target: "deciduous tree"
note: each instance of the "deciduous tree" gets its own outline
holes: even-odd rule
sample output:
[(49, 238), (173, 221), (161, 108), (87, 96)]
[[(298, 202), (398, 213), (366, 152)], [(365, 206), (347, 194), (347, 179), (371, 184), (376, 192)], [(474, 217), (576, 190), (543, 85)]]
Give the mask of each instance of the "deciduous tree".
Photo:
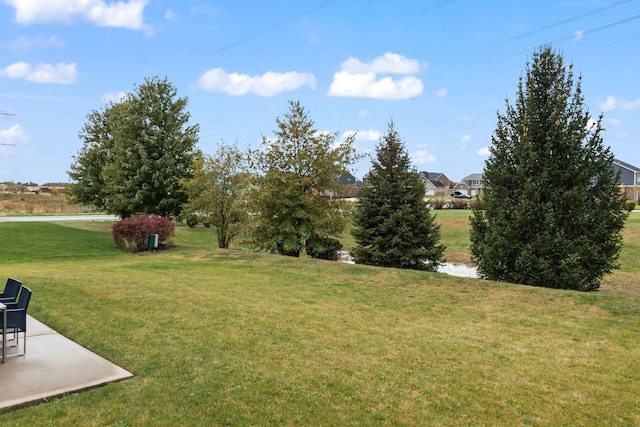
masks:
[(188, 99), (177, 97), (177, 91), (169, 81), (155, 77), (148, 79), (120, 102), (107, 105), (103, 111), (92, 111), (88, 116), (88, 120), (79, 135), (84, 143), (70, 168), (69, 175), (73, 183), (70, 192), (75, 201), (90, 204), (125, 218), (135, 214), (155, 214), (165, 216), (178, 216), (187, 196), (181, 185), (182, 180), (191, 176), (193, 161), (197, 153), (195, 146), (198, 140), (199, 125), (189, 125), (190, 114), (186, 110)]
[(281, 119), (277, 117), (274, 138), (263, 137), (262, 149), (250, 153), (257, 173), (257, 189), (254, 194), (254, 210), (256, 215), (252, 223), (252, 236), (257, 247), (285, 255), (298, 256), (303, 251), (313, 254), (321, 254), (331, 247), (335, 247), (335, 239), (347, 227), (348, 205), (341, 200), (330, 200), (322, 195), (324, 191), (339, 188), (338, 179), (357, 158), (352, 136), (339, 143), (335, 142), (338, 135), (318, 131), (308, 113), (299, 101), (290, 101), (288, 113)]
[(182, 215), (193, 215), (201, 218), (203, 222), (216, 228), (219, 248), (228, 248), (233, 238), (237, 236), (247, 219), (247, 198), (249, 187), (249, 178), (247, 162), (244, 154), (239, 151), (236, 144), (228, 145), (220, 143), (214, 156), (203, 156), (195, 161), (194, 174), (192, 178), (186, 181), (185, 186), (189, 198)]
[(485, 278), (529, 285), (587, 291), (598, 290), (601, 279), (615, 268), (622, 241), (622, 231), (626, 214), (623, 210), (624, 198), (617, 187), (618, 179), (613, 167), (613, 155), (603, 143), (602, 115), (594, 121), (585, 106), (581, 88), (581, 77), (575, 78), (572, 65), (566, 66), (562, 56), (545, 45), (534, 53), (531, 64), (527, 64), (526, 76), (520, 78), (514, 106), (507, 103), (505, 114), (499, 114), (484, 172), (484, 210), (475, 208), (471, 220), (471, 252), (480, 274)]

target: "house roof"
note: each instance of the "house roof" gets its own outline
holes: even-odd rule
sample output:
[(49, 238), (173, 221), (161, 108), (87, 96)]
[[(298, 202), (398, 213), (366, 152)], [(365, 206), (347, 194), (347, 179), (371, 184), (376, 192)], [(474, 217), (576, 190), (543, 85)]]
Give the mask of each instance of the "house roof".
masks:
[(483, 174), (481, 173), (473, 173), (469, 175), (463, 178), (462, 177), (462, 181), (465, 181), (470, 180), (468, 181), (477, 180), (482, 180), (483, 178)]
[(617, 159), (614, 159), (613, 163), (616, 164), (621, 167), (629, 170), (635, 173), (640, 173), (640, 168), (637, 167), (630, 164)]
[(436, 172), (432, 172), (422, 171), (420, 172), (419, 172), (424, 178), (430, 180), (435, 181), (442, 177), (446, 178), (446, 176), (442, 173)]
[(344, 174), (339, 177), (339, 182), (343, 185), (347, 185), (354, 184), (356, 183), (356, 179), (352, 174), (348, 173), (347, 173), (345, 174)]

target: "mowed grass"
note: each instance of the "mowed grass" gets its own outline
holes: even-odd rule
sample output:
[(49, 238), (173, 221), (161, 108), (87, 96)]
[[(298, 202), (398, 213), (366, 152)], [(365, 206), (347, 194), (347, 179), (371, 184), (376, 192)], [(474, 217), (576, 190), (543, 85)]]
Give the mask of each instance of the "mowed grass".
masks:
[[(0, 276), (16, 276), (35, 291), (29, 313), (66, 336), (136, 374), (132, 379), (1, 414), (1, 425), (105, 426), (266, 425), (342, 426), (356, 425), (640, 425), (640, 299), (597, 293), (586, 294), (451, 277), (440, 274), (342, 264), (309, 259), (296, 259), (238, 250), (218, 250), (213, 230), (178, 228), (174, 250), (128, 255), (114, 249), (107, 223), (0, 223)], [(448, 213), (438, 212), (446, 245), (456, 248), (462, 214), (455, 213), (450, 227)], [(637, 262), (637, 240), (627, 241), (623, 260)], [(622, 274), (637, 275), (632, 268), (623, 267)]]

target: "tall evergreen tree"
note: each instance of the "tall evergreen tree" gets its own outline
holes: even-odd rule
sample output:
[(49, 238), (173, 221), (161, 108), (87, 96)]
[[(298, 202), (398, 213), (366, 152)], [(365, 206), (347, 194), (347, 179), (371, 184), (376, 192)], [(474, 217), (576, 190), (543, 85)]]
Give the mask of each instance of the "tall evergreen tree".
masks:
[(533, 54), (532, 63), (527, 65), (526, 77), (520, 78), (515, 105), (507, 103), (506, 114), (498, 114), (497, 127), (492, 137), (492, 146), (484, 171), (485, 194), (483, 211), (478, 204), (471, 219), (471, 252), (480, 274), (485, 278), (529, 285), (587, 291), (598, 290), (601, 279), (615, 268), (622, 241), (621, 233), (626, 215), (623, 210), (624, 198), (617, 186), (618, 178), (612, 165), (614, 156), (603, 144), (602, 114), (594, 123), (585, 105), (581, 89), (581, 76), (574, 80), (573, 65), (566, 66), (561, 55), (548, 46), (543, 46)]
[(436, 223), (428, 204), (424, 201), (425, 187), (418, 173), (410, 165), (410, 159), (396, 129), (393, 120), (388, 124), (388, 130), (377, 147), (377, 155), (369, 175), (369, 184), (361, 189), (353, 218), (353, 226), (352, 233), (357, 244), (353, 252), (356, 263), (381, 266), (435, 271), (443, 260), (444, 246), (440, 244), (440, 226)]

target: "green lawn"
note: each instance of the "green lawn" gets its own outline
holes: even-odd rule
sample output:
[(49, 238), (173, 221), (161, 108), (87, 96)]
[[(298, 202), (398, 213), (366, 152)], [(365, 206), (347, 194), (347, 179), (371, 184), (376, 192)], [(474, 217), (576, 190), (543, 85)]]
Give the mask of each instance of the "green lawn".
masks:
[[(174, 250), (128, 255), (115, 250), (107, 224), (1, 223), (0, 277), (16, 276), (35, 291), (29, 313), (65, 335), (134, 373), (133, 379), (1, 414), (0, 425), (103, 426), (297, 425), (312, 426), (375, 425), (640, 425), (640, 299), (622, 296), (552, 290), (445, 276), (440, 274), (341, 264), (309, 259), (296, 259), (246, 251), (217, 249), (212, 229), (178, 227)], [(451, 252), (464, 254), (464, 220), (469, 212), (438, 211), (444, 239)], [(630, 218), (622, 261), (631, 264), (615, 274), (638, 276), (638, 216)]]

